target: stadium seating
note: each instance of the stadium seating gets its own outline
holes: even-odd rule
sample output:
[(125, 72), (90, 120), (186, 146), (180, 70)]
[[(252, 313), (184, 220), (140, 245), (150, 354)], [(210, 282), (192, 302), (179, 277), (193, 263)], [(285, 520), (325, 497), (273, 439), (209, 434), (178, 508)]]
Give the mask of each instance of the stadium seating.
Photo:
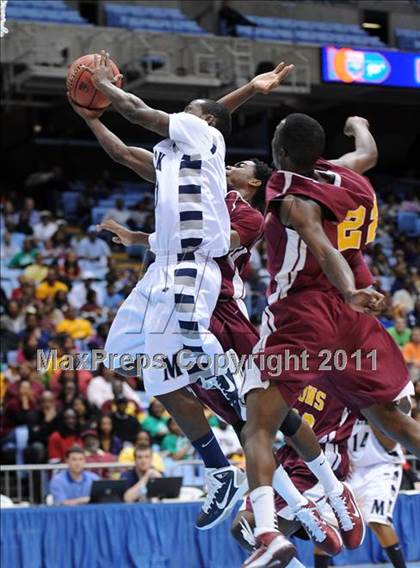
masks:
[(185, 17), (179, 9), (173, 8), (156, 7), (137, 5), (111, 4), (105, 4), (105, 10), (108, 26), (122, 27), (130, 29), (175, 33), (182, 33), (198, 35), (208, 35), (196, 22)]
[(62, 0), (9, 0), (7, 7), (7, 19), (18, 20), (38, 21), (56, 23), (83, 25), (90, 25), (77, 11), (71, 8)]
[(408, 50), (413, 49), (420, 49), (420, 30), (409, 29), (399, 28), (395, 28), (395, 37), (396, 43), (399, 48)]
[(376, 36), (370, 36), (365, 30), (354, 24), (349, 24), (330, 22), (314, 21), (278, 18), (272, 18), (246, 15), (247, 19), (257, 26), (248, 26), (240, 25), (236, 26), (236, 31), (238, 36), (252, 39), (273, 40), (297, 43), (320, 44), (333, 44), (366, 47), (380, 47), (384, 46), (383, 42)]

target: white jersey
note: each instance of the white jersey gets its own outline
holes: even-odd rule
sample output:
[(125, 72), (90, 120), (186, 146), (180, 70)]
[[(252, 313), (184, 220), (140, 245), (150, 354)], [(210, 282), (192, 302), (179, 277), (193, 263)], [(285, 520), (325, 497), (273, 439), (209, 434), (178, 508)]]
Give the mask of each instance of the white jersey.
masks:
[(367, 422), (362, 419), (358, 419), (354, 425), (351, 437), (349, 438), (348, 447), (351, 464), (353, 468), (367, 467), (380, 465), (385, 463), (394, 464), (400, 464), (404, 462), (404, 456), (400, 445), (398, 443), (393, 450), (387, 451), (378, 440)]
[(155, 212), (156, 231), (149, 239), (151, 249), (157, 256), (178, 255), (194, 252), (213, 258), (228, 254), (230, 241), (230, 220), (226, 204), (225, 144), (222, 134), (203, 120), (192, 114), (182, 112), (170, 115), (169, 138), (157, 144), (154, 148), (154, 166), (156, 171)]

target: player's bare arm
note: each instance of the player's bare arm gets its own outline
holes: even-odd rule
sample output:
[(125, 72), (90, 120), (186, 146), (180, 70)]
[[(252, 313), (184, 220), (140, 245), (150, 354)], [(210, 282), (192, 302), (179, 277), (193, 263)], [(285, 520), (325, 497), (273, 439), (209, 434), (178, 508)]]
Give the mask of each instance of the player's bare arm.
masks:
[(394, 450), (396, 446), (397, 445), (395, 441), (389, 438), (383, 434), (380, 430), (376, 428), (371, 424), (369, 422), (369, 425), (371, 429), (373, 434), (377, 439), (383, 448), (388, 452), (390, 452)]
[(260, 74), (256, 76), (246, 84), (218, 100), (219, 103), (224, 105), (230, 112), (233, 112), (245, 103), (251, 98), (257, 94), (268, 94), (280, 85), (291, 72), (294, 68), (294, 64), (286, 64), (282, 62), (272, 71)]
[(322, 210), (319, 204), (314, 201), (300, 198), (296, 196), (287, 196), (280, 203), (280, 220), (284, 225), (293, 227), (301, 237), (317, 260), (329, 280), (341, 293), (348, 304), (358, 311), (369, 312), (377, 306), (378, 302), (382, 301), (383, 295), (372, 289), (366, 289), (356, 290), (354, 276), (349, 264), (343, 256), (332, 244), (325, 233), (322, 222)]
[[(96, 226), (98, 232), (103, 230), (111, 232), (115, 235), (112, 239), (114, 243), (124, 245), (124, 246), (139, 245), (149, 247), (149, 240), (150, 234), (140, 231), (133, 231), (124, 226), (112, 219), (106, 219)], [(240, 234), (233, 230), (231, 232), (230, 249), (238, 248), (241, 244)]]
[(83, 69), (87, 71), (91, 74), (92, 82), (96, 88), (108, 97), (116, 111), (130, 121), (165, 137), (169, 137), (169, 115), (165, 112), (150, 107), (142, 100), (138, 97), (123, 90), (115, 86), (117, 78), (113, 76), (112, 68), (109, 61), (109, 54), (101, 50), (101, 56), (95, 56), (95, 63), (94, 67), (83, 66)]
[(365, 118), (357, 116), (352, 116), (347, 118), (344, 128), (344, 135), (355, 138), (355, 150), (342, 156), (335, 160), (331, 160), (331, 163), (351, 169), (357, 173), (362, 174), (375, 166), (377, 162), (378, 154), (377, 146), (374, 138), (370, 131), (369, 123)]
[(112, 160), (125, 166), (131, 169), (137, 174), (144, 179), (154, 183), (156, 179), (152, 152), (141, 148), (127, 146), (125, 143), (112, 132), (99, 120), (104, 111), (93, 111), (75, 105), (68, 96), (69, 102), (76, 113), (84, 119), (87, 125), (92, 131), (95, 136), (102, 147)]

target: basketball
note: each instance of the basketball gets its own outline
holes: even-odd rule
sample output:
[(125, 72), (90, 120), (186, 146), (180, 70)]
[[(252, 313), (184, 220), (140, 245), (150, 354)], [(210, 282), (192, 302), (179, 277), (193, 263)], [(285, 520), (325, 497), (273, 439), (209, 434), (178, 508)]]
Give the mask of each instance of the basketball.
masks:
[[(89, 54), (81, 57), (74, 61), (69, 68), (66, 81), (68, 91), (73, 102), (82, 107), (92, 110), (103, 110), (111, 104), (108, 98), (94, 87), (89, 71), (83, 70), (82, 66), (94, 67), (94, 54)], [(111, 59), (110, 62), (112, 68), (114, 77), (120, 73), (118, 68), (114, 62)], [(123, 86), (121, 77), (115, 84), (119, 87)]]

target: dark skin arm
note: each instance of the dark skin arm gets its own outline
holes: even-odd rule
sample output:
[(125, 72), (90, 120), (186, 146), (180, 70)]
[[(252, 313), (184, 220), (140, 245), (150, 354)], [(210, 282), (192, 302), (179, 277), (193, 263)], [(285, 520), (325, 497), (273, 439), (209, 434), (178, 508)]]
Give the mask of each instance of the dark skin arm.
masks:
[(322, 210), (318, 203), (295, 196), (287, 196), (280, 203), (279, 216), (283, 225), (293, 227), (308, 247), (319, 263), (323, 271), (333, 286), (335, 286), (343, 296), (346, 302), (355, 310), (370, 313), (382, 299), (383, 295), (371, 289), (356, 290), (354, 276), (352, 270), (344, 257), (332, 244), (324, 232)]
[(279, 86), (294, 68), (293, 64), (286, 65), (283, 61), (272, 71), (257, 75), (251, 81), (232, 92), (219, 99), (217, 102), (224, 105), (230, 112), (233, 112), (258, 93), (266, 95)]
[(369, 124), (367, 120), (361, 117), (355, 116), (347, 118), (344, 128), (344, 135), (355, 138), (355, 150), (342, 156), (330, 162), (339, 166), (346, 167), (360, 174), (364, 173), (375, 166), (377, 162), (378, 154), (376, 143), (369, 129)]
[(83, 69), (90, 73), (93, 84), (101, 92), (108, 97), (116, 111), (126, 118), (130, 122), (137, 124), (166, 138), (169, 136), (169, 115), (165, 112), (150, 107), (141, 99), (115, 86), (116, 79), (113, 74), (112, 68), (109, 61), (109, 54), (103, 51), (100, 56), (95, 55), (95, 62), (94, 67), (83, 66)]

